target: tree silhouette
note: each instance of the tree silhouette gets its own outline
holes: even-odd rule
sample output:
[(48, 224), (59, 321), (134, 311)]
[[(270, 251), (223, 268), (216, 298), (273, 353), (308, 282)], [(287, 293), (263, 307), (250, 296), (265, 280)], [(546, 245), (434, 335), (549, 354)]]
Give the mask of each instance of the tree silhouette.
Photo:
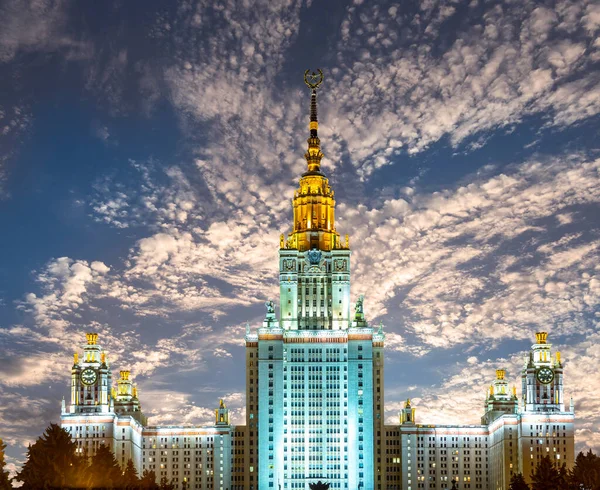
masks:
[(91, 459), (91, 473), (93, 477), (93, 486), (97, 488), (104, 488), (108, 489), (121, 488), (123, 481), (123, 476), (122, 471), (113, 453), (108, 446), (101, 444), (94, 455)]
[(122, 487), (126, 490), (134, 490), (139, 488), (140, 480), (132, 460), (129, 459), (126, 466), (122, 479)]
[(144, 470), (141, 477), (139, 487), (144, 490), (158, 490), (159, 486), (156, 483), (156, 475), (153, 470), (147, 471), (149, 470)]
[(458, 490), (456, 483), (456, 481), (454, 480), (452, 480), (452, 486), (451, 490)]
[(0, 490), (11, 490), (12, 486), (10, 482), (9, 473), (4, 469), (6, 464), (5, 459), (5, 451), (6, 446), (0, 437)]
[(532, 481), (531, 490), (564, 490), (564, 486), (561, 486), (561, 477), (558, 469), (553, 462), (548, 456), (543, 456), (538, 463), (532, 476)]
[(170, 483), (166, 477), (162, 477), (160, 481), (160, 490), (175, 490), (175, 486), (171, 481)]
[(27, 453), (27, 460), (14, 480), (23, 482), (22, 490), (36, 489), (89, 487), (88, 470), (86, 461), (76, 456), (76, 444), (71, 439), (71, 435), (56, 424), (51, 424), (44, 433), (34, 444), (29, 446)]
[(571, 472), (570, 478), (572, 486), (578, 489), (582, 488), (586, 490), (600, 490), (600, 458), (590, 450), (585, 455), (582, 451), (577, 455), (574, 466)]
[(521, 473), (517, 473), (519, 474), (513, 474), (510, 481), (509, 490), (530, 490), (530, 488), (526, 481), (524, 477)]
[(318, 483), (313, 483), (309, 484), (309, 488), (312, 490), (328, 490), (330, 486), (328, 483), (324, 483), (320, 481), (316, 482)]

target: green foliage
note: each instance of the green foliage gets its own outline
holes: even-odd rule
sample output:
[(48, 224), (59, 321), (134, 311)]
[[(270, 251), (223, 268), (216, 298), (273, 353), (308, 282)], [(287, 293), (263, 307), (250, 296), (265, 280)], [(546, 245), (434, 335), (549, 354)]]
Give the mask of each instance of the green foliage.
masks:
[(538, 463), (532, 476), (532, 481), (531, 490), (565, 490), (565, 486), (558, 468), (548, 456), (543, 456)]
[(162, 477), (160, 481), (160, 490), (175, 490), (175, 486), (171, 481), (170, 483), (166, 477)]
[(90, 470), (94, 487), (99, 488), (113, 489), (122, 487), (123, 479), (122, 471), (111, 449), (101, 443), (91, 461)]
[(581, 451), (576, 458), (575, 463), (570, 475), (571, 486), (576, 489), (593, 490), (600, 490), (600, 458), (590, 450), (585, 454)]
[(328, 483), (324, 483), (320, 481), (319, 481), (316, 483), (309, 484), (310, 489), (313, 490), (328, 490), (330, 485)]
[(27, 460), (20, 472), (16, 476), (15, 480), (23, 482), (22, 490), (37, 489), (85, 487), (89, 486), (87, 463), (81, 458), (77, 457), (75, 452), (76, 446), (68, 433), (56, 424), (51, 424), (44, 433), (34, 444), (29, 446), (27, 453)]
[(517, 473), (519, 474), (513, 474), (510, 481), (509, 490), (530, 490), (530, 488), (526, 481), (524, 477), (521, 473)]
[(139, 488), (146, 490), (158, 490), (159, 486), (156, 483), (156, 475), (153, 470), (149, 471), (148, 470), (144, 470), (140, 479)]
[(139, 488), (140, 481), (138, 477), (137, 471), (131, 459), (129, 459), (126, 466), (122, 479), (122, 488), (129, 490), (134, 490)]
[(0, 437), (0, 490), (11, 490), (12, 488), (10, 481), (9, 475), (8, 471), (4, 470), (6, 464), (5, 459), (5, 451), (6, 446)]

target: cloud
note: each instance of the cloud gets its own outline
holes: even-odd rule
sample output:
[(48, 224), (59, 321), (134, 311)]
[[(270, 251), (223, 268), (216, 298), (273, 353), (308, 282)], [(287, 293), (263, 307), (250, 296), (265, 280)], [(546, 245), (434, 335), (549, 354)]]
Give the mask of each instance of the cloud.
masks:
[(23, 135), (31, 125), (31, 115), (24, 105), (20, 104), (6, 106), (0, 103), (0, 146), (2, 149), (0, 152), (0, 200), (7, 198), (10, 194), (6, 186), (6, 182), (8, 175), (8, 166), (11, 159), (15, 156), (19, 142)]
[(50, 52), (62, 52), (67, 59), (80, 59), (89, 57), (91, 48), (87, 42), (73, 38), (68, 31), (67, 26), (69, 2), (61, 0), (57, 1), (45, 0), (7, 0), (0, 9), (0, 62), (12, 61), (18, 53), (35, 51)]
[[(367, 3), (347, 8), (347, 18), (342, 22), (337, 61), (324, 94), (327, 98), (324, 135), (340, 140), (363, 179), (382, 166), (391, 164), (403, 147), (409, 154), (416, 154), (447, 135), (454, 147), (471, 137), (521, 122), (528, 115), (539, 114), (546, 118), (548, 125), (562, 127), (578, 123), (600, 112), (600, 79), (592, 64), (599, 47), (593, 44), (596, 10), (588, 0), (576, 2), (555, 2), (549, 7), (526, 1), (519, 10), (503, 3), (481, 5), (476, 8), (462, 8), (460, 25), (449, 38), (444, 25), (457, 9), (446, 2), (426, 2), (416, 11), (407, 7), (400, 16), (395, 5), (386, 10), (378, 4)], [(334, 145), (331, 157), (338, 160), (342, 155)], [(582, 17), (583, 12), (589, 12), (589, 17)]]
[(340, 206), (338, 228), (356, 230), (350, 242), (361, 246), (353, 246), (354, 292), (368, 291), (365, 305), (371, 317), (402, 316), (402, 335), (410, 335), (433, 347), (450, 347), (456, 344), (488, 342), (492, 345), (506, 338), (523, 338), (533, 330), (553, 323), (558, 332), (565, 334), (581, 331), (600, 300), (598, 295), (596, 262), (600, 240), (594, 228), (585, 235), (562, 234), (549, 218), (579, 209), (600, 202), (598, 172), (600, 161), (566, 157), (527, 162), (507, 173), (472, 181), (467, 185), (427, 195), (415, 195), (410, 203), (402, 199), (386, 200), (380, 208)]
[(24, 301), (19, 304), (19, 308), (28, 313), (32, 314), (38, 325), (46, 327), (55, 335), (59, 335), (68, 325), (65, 316), (71, 314), (76, 314), (81, 305), (85, 303), (88, 294), (92, 288), (101, 286), (109, 269), (104, 263), (97, 261), (89, 262), (82, 260), (76, 260), (66, 257), (62, 257), (50, 261), (42, 272), (36, 276), (43, 292), (40, 296), (33, 293), (27, 294)]
[(0, 384), (7, 386), (34, 386), (54, 381), (63, 380), (65, 375), (69, 370), (71, 366), (70, 359), (65, 357), (62, 353), (55, 352), (49, 353), (29, 353), (25, 356), (20, 355), (13, 351), (10, 353), (5, 351), (0, 359)]

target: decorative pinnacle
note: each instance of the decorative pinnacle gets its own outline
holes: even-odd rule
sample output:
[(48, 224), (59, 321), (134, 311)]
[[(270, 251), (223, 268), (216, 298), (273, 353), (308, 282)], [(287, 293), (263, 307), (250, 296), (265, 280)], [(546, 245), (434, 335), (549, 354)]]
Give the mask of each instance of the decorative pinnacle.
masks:
[(319, 87), (323, 80), (323, 73), (321, 69), (317, 69), (317, 73), (313, 72), (311, 73), (309, 69), (306, 69), (304, 76), (304, 80), (306, 84), (311, 90), (315, 90)]
[(308, 140), (308, 149), (305, 155), (310, 173), (320, 173), (320, 163), (323, 155), (320, 149), (320, 141), (318, 137), (317, 100), (317, 89), (323, 81), (323, 72), (319, 68), (316, 73), (306, 69), (304, 76), (304, 80), (306, 84), (311, 90), (311, 97), (310, 120), (309, 124), (310, 136)]

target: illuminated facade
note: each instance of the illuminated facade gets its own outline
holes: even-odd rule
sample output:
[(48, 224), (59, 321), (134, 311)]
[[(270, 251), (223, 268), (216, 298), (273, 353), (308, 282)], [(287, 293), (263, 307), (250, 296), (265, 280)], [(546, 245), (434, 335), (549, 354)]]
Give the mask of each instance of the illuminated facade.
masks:
[(154, 470), (158, 482), (164, 476), (181, 488), (230, 490), (307, 490), (309, 482), (327, 481), (332, 489), (367, 490), (449, 490), (456, 481), (459, 489), (507, 490), (512, 473), (523, 473), (527, 478), (543, 454), (571, 466), (574, 459), (574, 421), (573, 404), (566, 408), (563, 389), (563, 369), (559, 352), (553, 356), (545, 333), (539, 332), (522, 371), (522, 399), (518, 400), (516, 388), (509, 389), (504, 369), (499, 369), (486, 397), (481, 425), (457, 426), (416, 424), (416, 408), (407, 400), (398, 424), (384, 424), (384, 335), (382, 326), (372, 328), (365, 319), (362, 295), (351, 309), (350, 299), (351, 253), (348, 234), (342, 240), (336, 229), (334, 193), (321, 169), (322, 154), (318, 135), (317, 92), (323, 73), (304, 75), (311, 92), (307, 168), (294, 195), (291, 233), (280, 238), (279, 263), (280, 298), (278, 318), (273, 301), (267, 301), (265, 321), (255, 330), (246, 327), (246, 425), (232, 426), (223, 401), (215, 412), (215, 423), (209, 426), (148, 426), (128, 370), (121, 372), (115, 389), (106, 356), (97, 342), (97, 334), (89, 333), (81, 360), (76, 353), (71, 375), (71, 396), (69, 406), (63, 401), (61, 423), (72, 435), (80, 454), (92, 455), (101, 442), (111, 447), (122, 466), (131, 458), (139, 472)]
[(234, 443), (233, 430), (229, 423), (228, 411), (222, 401), (215, 413), (215, 424), (211, 426), (148, 426), (137, 395), (137, 389), (131, 380), (129, 371), (121, 371), (116, 388), (112, 384), (112, 375), (105, 353), (97, 342), (98, 334), (88, 333), (82, 357), (75, 353), (72, 370), (70, 405), (62, 401), (61, 426), (70, 433), (77, 446), (77, 452), (83, 456), (92, 456), (101, 443), (111, 448), (122, 468), (130, 458), (140, 474), (145, 470), (154, 470), (158, 482), (163, 477), (176, 484), (176, 488), (197, 489), (230, 489), (231, 473), (231, 447)]
[(317, 88), (322, 80), (322, 72), (310, 75), (307, 71), (304, 79), (311, 90), (311, 103), (306, 171), (301, 178), (293, 199), (293, 227), (286, 240), (281, 235), (279, 256), (280, 278), (280, 319), (276, 318), (273, 303), (268, 301), (266, 318), (256, 333), (246, 333), (247, 369), (250, 375), (247, 391), (247, 426), (253, 433), (258, 459), (248, 463), (255, 472), (258, 480), (248, 481), (248, 489), (306, 489), (309, 483), (326, 480), (332, 489), (372, 488), (375, 477), (376, 434), (381, 432), (383, 397), (383, 332), (368, 325), (364, 317), (361, 297), (352, 316), (350, 305), (350, 251), (348, 237), (343, 242), (336, 230), (334, 193), (320, 167), (322, 155), (318, 133), (317, 106)]
[(560, 466), (563, 462), (568, 469), (574, 465), (574, 408), (572, 400), (567, 408), (564, 403), (563, 369), (559, 352), (552, 356), (546, 332), (539, 332), (522, 371), (522, 397), (520, 407), (516, 387), (509, 389), (504, 368), (496, 370), (496, 378), (488, 390), (485, 402), (485, 411), (480, 425), (457, 426), (415, 424), (415, 409), (408, 400), (400, 416), (400, 425), (386, 425), (386, 489), (404, 490), (427, 489), (451, 489), (453, 479), (459, 489), (507, 490), (513, 473), (522, 473), (528, 481), (533, 470), (542, 456), (549, 456)]

